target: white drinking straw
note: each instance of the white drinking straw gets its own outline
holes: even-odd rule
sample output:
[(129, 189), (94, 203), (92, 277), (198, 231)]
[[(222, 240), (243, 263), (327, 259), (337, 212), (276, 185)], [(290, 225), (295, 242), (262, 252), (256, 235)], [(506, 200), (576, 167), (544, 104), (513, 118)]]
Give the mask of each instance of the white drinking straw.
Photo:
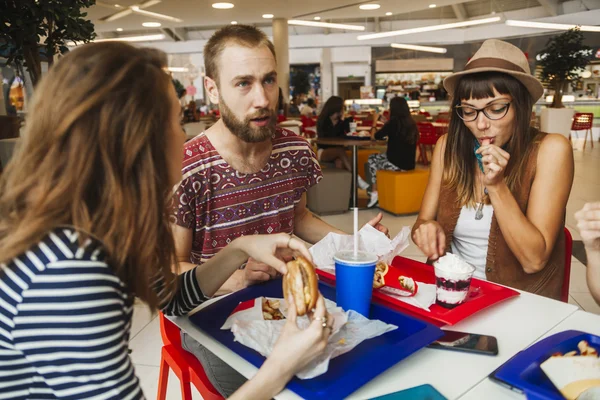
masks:
[(354, 209), (354, 255), (355, 259), (357, 257), (358, 247), (358, 209), (356, 206)]

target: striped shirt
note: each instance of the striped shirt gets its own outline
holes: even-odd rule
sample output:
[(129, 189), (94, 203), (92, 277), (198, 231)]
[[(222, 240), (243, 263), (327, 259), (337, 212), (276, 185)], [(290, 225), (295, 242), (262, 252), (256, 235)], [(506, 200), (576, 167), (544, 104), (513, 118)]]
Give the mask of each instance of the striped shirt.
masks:
[[(79, 234), (73, 228), (57, 228), (23, 254), (0, 266), (0, 399), (144, 399), (143, 394), (128, 353), (128, 346), (134, 299), (127, 294), (124, 284), (112, 271), (107, 262), (107, 255), (98, 241), (89, 238), (83, 245), (79, 244)], [(165, 303), (163, 310), (166, 314), (183, 315), (205, 300), (193, 270), (179, 276), (179, 292)], [(164, 280), (160, 278), (155, 281), (159, 294)]]
[(182, 173), (183, 179), (173, 199), (177, 203), (173, 208), (171, 222), (194, 231), (190, 262), (198, 265), (207, 261), (237, 237), (254, 234), (293, 233), (295, 213), (294, 208), (301, 200), (304, 193), (322, 178), (321, 169), (314, 153), (307, 141), (290, 131), (278, 128), (272, 139), (272, 153), (266, 165), (257, 173), (245, 174), (238, 172), (222, 158), (204, 133), (186, 143)]

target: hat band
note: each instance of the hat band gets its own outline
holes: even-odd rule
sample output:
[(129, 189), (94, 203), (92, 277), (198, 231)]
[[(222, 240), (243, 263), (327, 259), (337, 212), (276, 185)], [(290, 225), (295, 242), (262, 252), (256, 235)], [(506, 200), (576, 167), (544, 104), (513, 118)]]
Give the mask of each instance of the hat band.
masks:
[(465, 67), (465, 71), (477, 68), (485, 68), (483, 67), (492, 68), (498, 68), (517, 72), (526, 73), (524, 69), (513, 63), (509, 61), (497, 58), (487, 57), (489, 58), (480, 58), (470, 61)]

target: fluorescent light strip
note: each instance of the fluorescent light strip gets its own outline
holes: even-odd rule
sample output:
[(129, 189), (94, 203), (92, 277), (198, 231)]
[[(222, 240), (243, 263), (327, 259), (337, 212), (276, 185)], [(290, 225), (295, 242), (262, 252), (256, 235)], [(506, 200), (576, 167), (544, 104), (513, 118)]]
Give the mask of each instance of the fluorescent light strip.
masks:
[[(91, 41), (95, 43), (104, 42), (118, 41), (131, 42), (137, 42), (156, 41), (163, 40), (166, 36), (163, 34), (158, 34), (154, 35), (133, 36), (113, 38), (101, 39)], [(84, 44), (81, 42), (76, 42), (70, 41), (65, 44), (71, 47)]]
[(579, 25), (567, 24), (549, 23), (528, 21), (512, 20), (506, 20), (505, 24), (509, 26), (523, 27), (544, 29), (561, 30), (566, 30), (574, 28), (579, 27), (581, 31), (594, 32), (600, 32), (600, 26)]
[(501, 20), (501, 17), (492, 17), (490, 18), (467, 21), (438, 25), (421, 27), (395, 31), (385, 32), (357, 36), (358, 40), (367, 40), (387, 37), (405, 35), (409, 34), (433, 31), (443, 30), (490, 23), (496, 22)]
[(349, 30), (364, 31), (366, 27), (357, 25), (350, 25), (333, 23), (319, 22), (315, 21), (297, 20), (288, 20), (288, 24), (291, 25), (318, 27)]
[(187, 72), (189, 71), (188, 68), (182, 67), (167, 67), (168, 71), (175, 72)]
[(162, 14), (152, 12), (140, 9), (138, 6), (132, 6), (130, 9), (136, 13), (156, 18), (170, 21), (175, 22), (184, 22), (181, 19)]
[(390, 46), (394, 48), (413, 50), (420, 51), (436, 53), (443, 54), (447, 52), (447, 48), (432, 47), (406, 44), (402, 44), (392, 43)]

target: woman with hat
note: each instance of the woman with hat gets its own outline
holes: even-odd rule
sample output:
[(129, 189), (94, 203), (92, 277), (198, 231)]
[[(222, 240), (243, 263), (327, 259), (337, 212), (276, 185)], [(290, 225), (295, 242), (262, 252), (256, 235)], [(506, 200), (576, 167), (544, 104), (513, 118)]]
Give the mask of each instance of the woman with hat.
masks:
[(434, 152), (430, 177), (417, 221), (412, 230), (412, 239), (432, 262), (447, 252), (452, 252), (476, 267), (475, 277), (488, 280), (559, 300), (564, 279), (565, 241), (564, 231), (566, 206), (573, 180), (574, 163), (572, 149), (565, 137), (541, 132), (530, 126), (532, 107), (544, 92), (541, 83), (531, 75), (527, 58), (519, 48), (500, 40), (486, 40), (463, 70), (444, 79), (444, 87), (452, 97), (451, 104), (452, 114), (448, 134), (440, 138)]

